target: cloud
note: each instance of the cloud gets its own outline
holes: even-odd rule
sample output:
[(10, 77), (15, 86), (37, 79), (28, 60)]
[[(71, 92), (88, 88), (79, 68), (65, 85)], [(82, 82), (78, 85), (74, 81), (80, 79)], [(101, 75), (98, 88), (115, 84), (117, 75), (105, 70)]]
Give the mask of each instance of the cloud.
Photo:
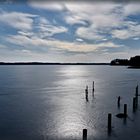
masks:
[(76, 38), (76, 41), (81, 42), (85, 41), (84, 40), (80, 38)]
[(1, 22), (10, 26), (16, 29), (25, 30), (30, 30), (32, 29), (33, 19), (33, 18), (37, 17), (37, 15), (27, 14), (29, 13), (14, 12), (1, 12), (0, 15), (1, 13), (0, 22)]
[(57, 11), (61, 11), (65, 9), (65, 7), (62, 2), (59, 2), (59, 4), (55, 2), (48, 2), (50, 1), (47, 2), (43, 1), (39, 2), (32, 0), (34, 1), (29, 1), (28, 4), (29, 5), (34, 8), (39, 9), (50, 10)]
[(129, 26), (125, 29), (121, 29), (115, 30), (112, 31), (112, 34), (114, 38), (123, 39), (136, 38), (140, 37), (140, 26), (138, 23), (137, 25), (133, 25)]
[(139, 40), (140, 38), (136, 37), (134, 38), (132, 39), (134, 40)]
[(33, 36), (35, 34), (33, 32), (23, 31), (19, 30), (21, 31), (18, 31), (18, 34), (21, 35), (29, 37)]
[[(132, 21), (134, 20), (128, 17), (131, 15), (139, 15), (140, 13), (140, 9), (139, 4), (135, 3), (118, 3), (108, 2), (104, 3), (92, 2), (80, 2), (80, 4), (75, 2), (63, 2), (59, 3), (49, 2), (43, 2), (39, 4), (33, 3), (29, 5), (35, 8), (45, 9), (50, 10), (62, 12), (63, 17), (62, 17), (67, 24), (74, 25), (78, 24), (79, 25), (76, 29), (75, 33), (77, 37), (90, 40), (105, 40), (109, 35), (111, 38), (126, 39), (133, 37), (138, 37), (139, 35), (138, 31), (135, 30), (133, 26), (132, 28), (131, 22), (133, 22), (133, 24), (140, 24), (135, 21)], [(130, 35), (126, 33), (131, 33), (131, 35)], [(139, 29), (138, 25), (136, 28)]]
[(47, 46), (48, 42), (47, 44), (47, 40), (44, 40), (40, 38), (36, 37), (32, 37), (32, 38), (22, 35), (9, 35), (6, 39), (6, 41), (10, 42), (10, 43), (22, 46), (29, 48), (27, 47), (32, 46), (39, 46), (37, 47)]
[(90, 14), (91, 17), (91, 15), (102, 14), (102, 13), (106, 14), (110, 13), (114, 8), (115, 5), (115, 7), (120, 4), (111, 3), (111, 2), (104, 3), (92, 2), (94, 3), (90, 2), (80, 2), (80, 6), (79, 3), (74, 2), (72, 3), (73, 2), (69, 3), (68, 2), (64, 4), (66, 5), (65, 6), (69, 12), (73, 13), (77, 13), (81, 12), (81, 14)]
[(102, 40), (106, 39), (107, 33), (108, 35), (111, 29), (112, 31), (112, 28), (116, 28), (122, 25), (123, 19), (123, 18), (124, 17), (120, 16), (121, 12), (121, 5), (116, 3), (89, 3), (81, 2), (79, 7), (79, 4), (71, 3), (67, 3), (65, 4), (67, 11), (67, 12), (64, 17), (64, 19), (67, 23), (72, 25), (77, 24), (82, 24), (76, 30), (76, 36), (84, 39), (93, 40)]
[(52, 40), (37, 38), (30, 38), (26, 36), (20, 35), (10, 35), (12, 36), (8, 36), (6, 39), (7, 42), (17, 45), (24, 46), (24, 48), (29, 49), (30, 49), (31, 46), (33, 50), (39, 48), (37, 49), (42, 49), (42, 47), (47, 48), (49, 48), (46, 50), (57, 50), (71, 52), (84, 53), (95, 52), (99, 49), (104, 48), (116, 48), (122, 46), (120, 45), (115, 44), (112, 42), (107, 42), (96, 44), (90, 44), (83, 42), (71, 42), (55, 40), (54, 39)]
[(76, 32), (77, 37), (80, 37), (84, 39), (91, 40), (100, 40), (104, 38), (104, 36), (100, 35), (98, 31), (93, 27), (95, 26), (91, 26), (87, 27), (79, 27)]
[(112, 31), (112, 34), (114, 38), (125, 39), (126, 39), (132, 36), (132, 35), (129, 34), (129, 31), (124, 29), (125, 30), (116, 30)]
[(45, 24), (43, 25), (38, 26), (39, 32), (38, 31), (39, 36), (43, 37), (42, 38), (55, 35), (56, 34), (64, 33), (68, 31), (69, 30), (65, 27), (61, 26), (55, 26), (50, 24), (48, 25)]
[[(121, 5), (120, 4), (110, 3), (89, 3), (91, 2), (87, 3), (81, 2), (80, 5), (80, 7), (78, 3), (77, 4), (73, 3), (66, 3), (67, 12), (69, 13), (66, 18), (67, 19), (69, 17), (73, 18), (78, 20), (78, 19), (82, 21), (87, 21), (92, 24), (94, 23), (97, 26), (104, 26), (109, 25), (116, 24), (116, 22), (111, 22), (109, 21), (112, 20), (114, 21), (115, 16), (116, 17), (114, 13), (113, 15), (115, 8), (116, 9), (120, 10), (117, 8)], [(119, 16), (118, 17), (120, 20)], [(115, 21), (116, 20), (118, 19), (115, 19)], [(111, 24), (109, 23), (113, 23)], [(74, 18), (75, 17), (77, 18)]]
[(133, 2), (130, 3), (125, 5), (124, 8), (124, 15), (126, 16), (131, 15), (135, 15), (140, 14), (140, 7), (139, 3), (133, 3), (135, 2), (131, 3)]
[(56, 34), (63, 33), (67, 32), (68, 30), (66, 27), (62, 26), (55, 24), (57, 25), (53, 25), (53, 23), (50, 23), (46, 18), (40, 17), (39, 22), (36, 28), (38, 30), (37, 34), (43, 38), (44, 37), (52, 36)]
[(7, 46), (2, 44), (0, 44), (0, 49), (4, 49), (8, 47)]
[(38, 15), (28, 14), (30, 13), (13, 12), (1, 12), (0, 22), (4, 24), (6, 24), (16, 29), (18, 29), (18, 34), (29, 36), (31, 37), (36, 36), (43, 37), (41, 38), (48, 37), (53, 36), (53, 35), (66, 32), (69, 30), (65, 27), (57, 25), (54, 25), (44, 17)]
[(66, 23), (73, 25), (76, 24), (87, 25), (87, 24), (85, 20), (86, 19), (84, 19), (81, 17), (77, 15), (72, 15), (74, 16), (66, 16), (65, 19)]
[[(12, 50), (18, 50), (14, 53), (24, 54), (24, 56), (28, 56), (34, 53), (35, 55), (39, 54), (37, 58), (41, 57), (47, 58), (47, 56), (52, 57), (52, 60), (56, 53), (58, 58), (62, 56), (65, 58), (69, 56), (69, 60), (78, 60), (82, 59), (84, 62), (84, 58), (88, 61), (96, 57), (100, 60), (99, 55), (102, 59), (102, 54), (109, 54), (105, 57), (108, 58), (110, 53), (111, 58), (115, 54), (119, 56), (123, 50), (122, 57), (125, 53), (127, 56), (127, 48), (131, 50), (132, 46), (126, 46), (125, 47), (125, 43), (128, 45), (128, 39), (133, 39), (133, 42), (137, 42), (135, 49), (138, 47), (138, 41), (137, 41), (140, 37), (140, 22), (139, 18), (140, 14), (139, 10), (139, 6), (135, 4), (119, 3), (113, 3), (109, 2), (104, 3), (76, 2), (72, 3), (64, 2), (58, 3), (54, 2), (38, 3), (34, 1), (28, 4), (26, 13), (20, 12), (4, 12), (1, 10), (1, 14), (0, 21), (2, 25), (7, 25), (15, 29), (9, 30), (9, 32), (5, 32), (4, 36), (1, 36), (0, 39), (3, 39), (8, 46), (7, 51), (11, 46)], [(38, 14), (27, 13), (31, 11)], [(75, 54), (74, 56), (73, 58), (71, 54)], [(80, 57), (76, 57), (77, 54)], [(120, 43), (116, 43), (119, 41)], [(124, 43), (124, 45), (121, 44)]]
[[(66, 4), (66, 6), (69, 12), (67, 13), (69, 13), (65, 18), (66, 22), (70, 24), (82, 23), (84, 21), (88, 21), (86, 22), (90, 24), (88, 25), (83, 27), (83, 26), (77, 28), (76, 33), (77, 37), (90, 40), (104, 40), (108, 38), (109, 35), (111, 38), (126, 39), (137, 37), (139, 37), (140, 35), (139, 21), (134, 21), (133, 19), (129, 18), (128, 19), (129, 15), (138, 14), (136, 15), (140, 14), (140, 8), (138, 4), (134, 4), (132, 3), (128, 4), (110, 3), (103, 4), (101, 3), (93, 3), (93, 5), (89, 4), (86, 4), (82, 5), (81, 3), (81, 6), (72, 4)], [(73, 17), (79, 17), (77, 18), (76, 18), (75, 22), (70, 22), (72, 21), (68, 20), (69, 18), (74, 19)]]

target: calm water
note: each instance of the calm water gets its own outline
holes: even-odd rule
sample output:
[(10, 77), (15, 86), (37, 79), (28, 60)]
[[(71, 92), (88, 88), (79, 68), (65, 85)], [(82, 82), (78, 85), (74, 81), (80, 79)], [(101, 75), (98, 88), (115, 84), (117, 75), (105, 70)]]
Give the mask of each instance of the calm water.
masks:
[[(140, 140), (140, 110), (138, 109), (136, 113), (133, 113), (132, 108), (132, 100), (135, 93), (135, 88), (137, 84), (140, 84), (140, 70), (136, 69), (128, 69), (125, 67), (97, 66), (0, 66), (0, 140), (82, 140), (82, 129), (87, 128), (88, 130), (88, 140), (125, 140), (123, 139), (131, 140)], [(116, 118), (116, 114), (123, 111), (123, 105), (124, 103), (128, 104), (128, 114), (129, 116), (126, 120), (122, 119)], [(108, 136), (107, 127), (107, 117), (108, 113), (112, 113), (112, 121), (113, 129), (112, 133)], [(89, 101), (86, 103), (85, 96), (85, 88), (87, 84), (89, 87)], [(92, 95), (92, 81), (95, 80), (95, 96)], [(119, 109), (117, 106), (117, 97), (121, 95), (121, 105)]]

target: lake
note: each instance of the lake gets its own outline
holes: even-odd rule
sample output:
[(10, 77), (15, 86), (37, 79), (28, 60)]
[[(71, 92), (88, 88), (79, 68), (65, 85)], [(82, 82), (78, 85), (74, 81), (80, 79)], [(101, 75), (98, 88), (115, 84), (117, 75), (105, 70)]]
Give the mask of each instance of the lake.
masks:
[[(0, 140), (82, 140), (82, 130), (87, 128), (88, 134), (88, 140), (125, 140), (123, 139), (132, 140), (140, 140), (140, 112), (139, 108), (133, 113), (132, 104), (133, 98), (135, 94), (135, 89), (138, 83), (140, 84), (140, 69), (128, 69), (124, 66), (112, 66), (106, 65), (102, 66), (92, 65), (40, 65), (19, 65), (11, 66), (13, 65), (1, 66), (0, 67)], [(115, 115), (123, 111), (124, 104), (127, 104), (128, 119), (123, 119), (117, 118)], [(107, 121), (108, 113), (112, 113), (112, 132), (109, 134), (107, 130)], [(85, 90), (87, 84), (88, 86), (88, 102), (85, 98)], [(117, 97), (121, 95), (120, 107), (117, 106)], [(92, 82), (95, 81), (95, 86), (94, 97), (92, 91)]]

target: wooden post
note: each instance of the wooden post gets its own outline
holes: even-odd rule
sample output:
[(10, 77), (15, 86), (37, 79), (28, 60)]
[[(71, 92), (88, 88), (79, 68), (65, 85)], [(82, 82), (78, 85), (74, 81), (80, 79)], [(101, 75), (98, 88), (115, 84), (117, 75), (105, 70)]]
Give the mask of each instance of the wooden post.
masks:
[(110, 132), (111, 131), (112, 119), (112, 114), (110, 112), (108, 115), (108, 131)]
[(93, 80), (92, 89), (92, 95), (94, 98), (94, 82)]
[(87, 85), (85, 91), (86, 101), (88, 101), (88, 87)]
[(87, 140), (87, 129), (83, 129), (83, 140)]
[(86, 86), (87, 92), (88, 90), (88, 86)]
[(94, 80), (93, 82), (93, 89), (92, 87), (94, 93)]
[(117, 104), (119, 108), (120, 106), (120, 101), (121, 97), (119, 96), (118, 95), (118, 99)]
[(124, 116), (127, 117), (127, 104), (124, 104)]

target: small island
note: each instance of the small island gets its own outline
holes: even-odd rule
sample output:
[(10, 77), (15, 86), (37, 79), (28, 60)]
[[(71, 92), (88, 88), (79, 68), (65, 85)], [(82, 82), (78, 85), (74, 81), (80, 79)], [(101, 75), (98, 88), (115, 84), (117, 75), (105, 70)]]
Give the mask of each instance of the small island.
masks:
[(132, 56), (129, 60), (127, 59), (115, 59), (110, 62), (110, 65), (114, 66), (118, 66), (116, 65), (121, 66), (128, 66), (128, 68), (140, 68), (140, 56), (138, 55), (133, 57)]

